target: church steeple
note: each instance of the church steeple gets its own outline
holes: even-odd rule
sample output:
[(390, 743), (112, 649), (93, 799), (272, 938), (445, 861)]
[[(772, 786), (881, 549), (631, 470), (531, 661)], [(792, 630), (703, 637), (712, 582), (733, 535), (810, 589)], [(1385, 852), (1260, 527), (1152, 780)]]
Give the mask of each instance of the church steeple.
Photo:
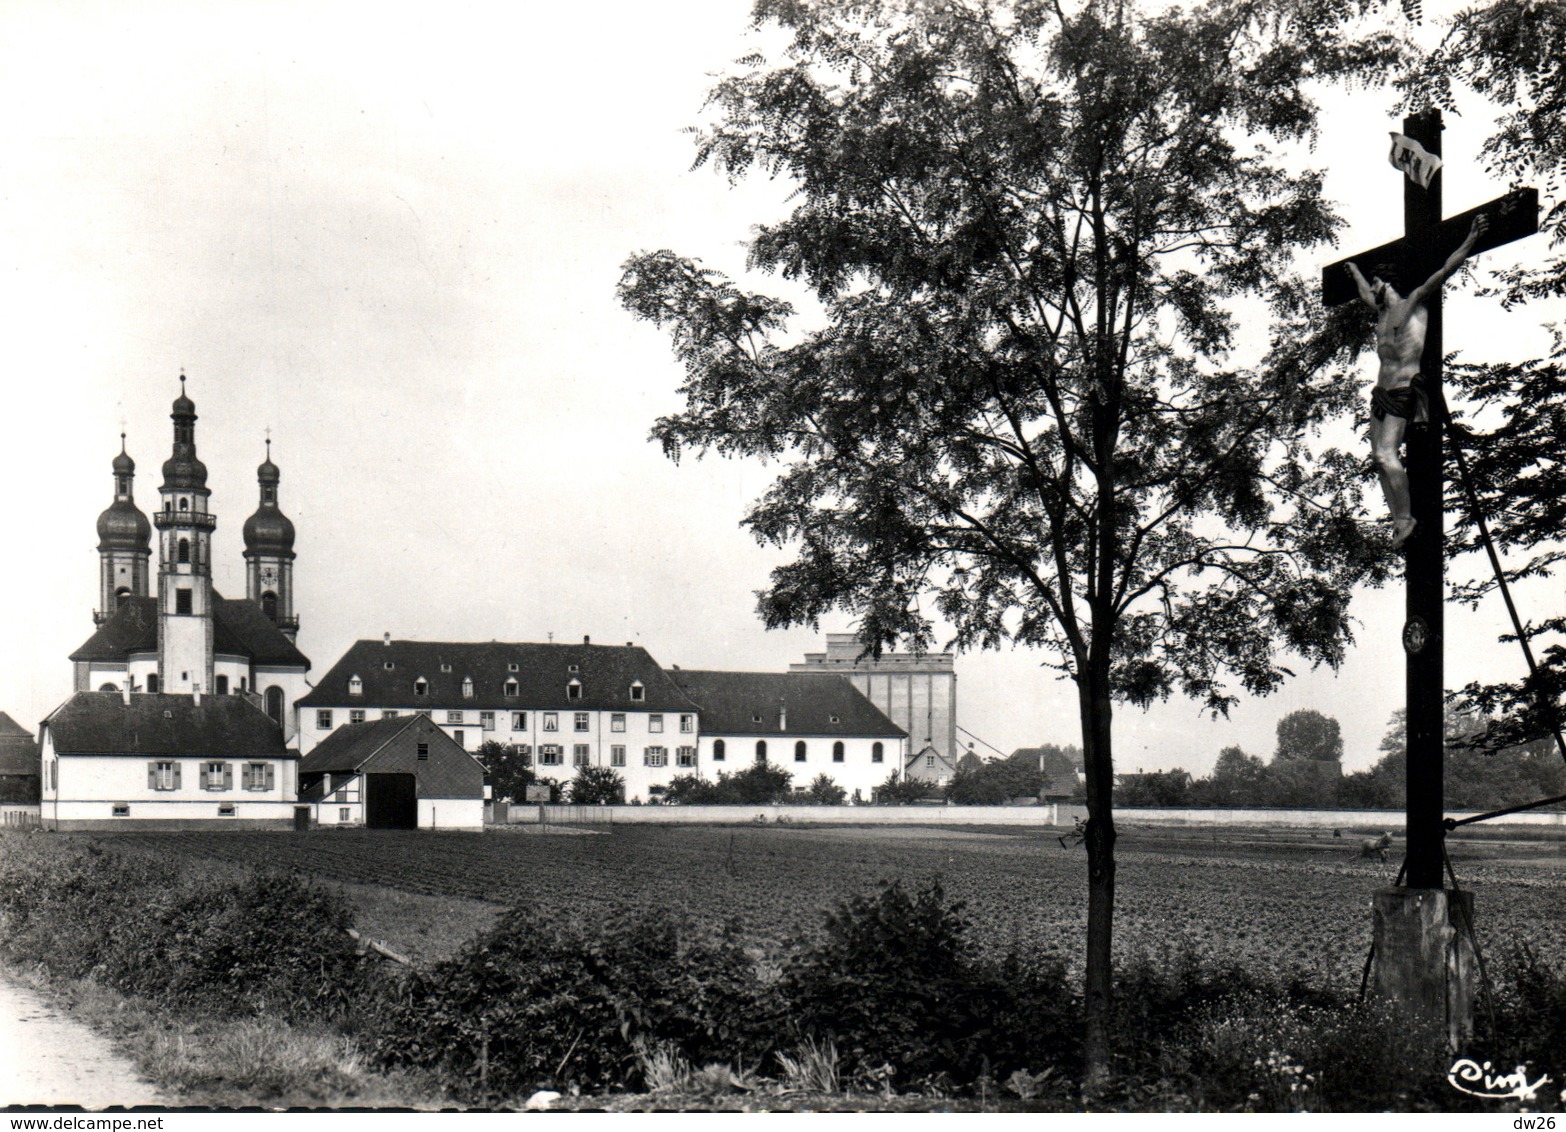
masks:
[(266, 458), (258, 469), (259, 507), (244, 523), (243, 533), (246, 559), (247, 597), (261, 605), (264, 612), (291, 641), (297, 636), (298, 619), (294, 612), (292, 577), (295, 532), (293, 524), (281, 511), (278, 502), (279, 468), (271, 461), (269, 437), (266, 441)]
[(194, 404), (184, 392), (185, 375), (181, 374), (181, 393), (173, 404), (173, 450), (163, 467), (160, 509), (153, 520), (159, 531), (158, 611), (159, 615), (159, 692), (213, 691), (213, 635), (211, 565), (211, 540), (216, 518), (207, 510), (206, 468), (197, 457), (194, 430), (197, 417)]
[(100, 559), (100, 599), (93, 621), (100, 624), (109, 618), (124, 600), (147, 595), (149, 583), (151, 525), (146, 516), (135, 504), (133, 497), (134, 462), (125, 449), (125, 434), (121, 433), (122, 450), (112, 463), (115, 484), (114, 501), (100, 516), (97, 523)]

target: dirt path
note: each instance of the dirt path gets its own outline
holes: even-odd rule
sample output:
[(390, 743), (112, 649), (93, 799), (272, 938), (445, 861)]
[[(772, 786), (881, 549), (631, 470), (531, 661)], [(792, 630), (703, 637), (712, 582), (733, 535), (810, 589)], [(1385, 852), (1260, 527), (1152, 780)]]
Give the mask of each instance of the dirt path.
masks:
[(170, 1102), (139, 1075), (132, 1063), (114, 1051), (108, 1040), (59, 1010), (38, 993), (0, 977), (0, 1105), (40, 1104), (79, 1105), (92, 1110), (115, 1105), (166, 1105)]

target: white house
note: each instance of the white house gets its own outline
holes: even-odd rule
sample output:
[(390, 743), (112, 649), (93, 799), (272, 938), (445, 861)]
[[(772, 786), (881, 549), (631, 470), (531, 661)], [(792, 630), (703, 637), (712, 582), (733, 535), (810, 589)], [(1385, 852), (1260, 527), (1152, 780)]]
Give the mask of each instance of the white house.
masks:
[(286, 748), (280, 727), (245, 696), (120, 692), (76, 692), (42, 723), (39, 736), (41, 767), (41, 821), (45, 828), (66, 829), (111, 826), (126, 828), (167, 828), (184, 823), (241, 827), (286, 828), (293, 822), (299, 753)]
[(651, 798), (650, 786), (667, 783), (674, 774), (699, 773), (699, 710), (642, 647), (580, 643), (430, 642), (393, 639), (358, 640), (299, 703), (299, 746), (308, 754), (339, 727), (416, 714), (425, 715), (463, 748), (474, 752), (486, 740), (521, 746), (541, 777), (568, 782), (580, 767), (610, 767), (624, 779), (627, 800)]
[(701, 729), (698, 762), (707, 777), (743, 770), (754, 762), (767, 762), (791, 772), (793, 789), (803, 791), (823, 773), (853, 796), (869, 802), (874, 789), (901, 773), (908, 735), (843, 677), (834, 675), (676, 670), (668, 673), (679, 689), (700, 707)]

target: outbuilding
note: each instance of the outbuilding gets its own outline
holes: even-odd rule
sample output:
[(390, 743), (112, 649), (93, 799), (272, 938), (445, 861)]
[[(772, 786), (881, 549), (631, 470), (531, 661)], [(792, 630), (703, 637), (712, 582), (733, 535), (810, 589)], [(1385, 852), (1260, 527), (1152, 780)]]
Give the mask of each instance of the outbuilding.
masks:
[(317, 825), (409, 829), (483, 829), (484, 766), (423, 713), (340, 726), (324, 738), (300, 763), (300, 804), (310, 806)]

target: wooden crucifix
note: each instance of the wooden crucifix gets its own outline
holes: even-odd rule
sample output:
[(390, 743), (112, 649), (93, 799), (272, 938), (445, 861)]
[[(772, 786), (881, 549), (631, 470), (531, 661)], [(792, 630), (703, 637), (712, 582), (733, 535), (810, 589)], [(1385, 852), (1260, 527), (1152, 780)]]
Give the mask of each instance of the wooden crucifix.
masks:
[[(1406, 434), (1408, 479), (1414, 530), (1405, 543), (1406, 617), (1403, 640), (1406, 657), (1407, 784), (1407, 888), (1443, 889), (1444, 617), (1444, 578), (1443, 507), (1445, 418), (1441, 385), (1443, 356), (1441, 286), (1427, 298), (1428, 323), (1419, 369), (1429, 408), (1429, 423), (1411, 424)], [(1442, 220), (1440, 159), (1442, 119), (1434, 109), (1404, 118), (1404, 135), (1421, 146), (1437, 167), (1423, 187), (1412, 175), (1404, 182), (1404, 238), (1330, 264), (1323, 271), (1323, 302), (1329, 307), (1358, 298), (1360, 292), (1348, 265), (1353, 262), (1367, 275), (1373, 271), (1404, 296), (1433, 276), (1464, 242), (1481, 213), (1488, 223), (1469, 249), (1470, 256), (1537, 232), (1538, 197), (1535, 189), (1520, 189), (1454, 217)]]

